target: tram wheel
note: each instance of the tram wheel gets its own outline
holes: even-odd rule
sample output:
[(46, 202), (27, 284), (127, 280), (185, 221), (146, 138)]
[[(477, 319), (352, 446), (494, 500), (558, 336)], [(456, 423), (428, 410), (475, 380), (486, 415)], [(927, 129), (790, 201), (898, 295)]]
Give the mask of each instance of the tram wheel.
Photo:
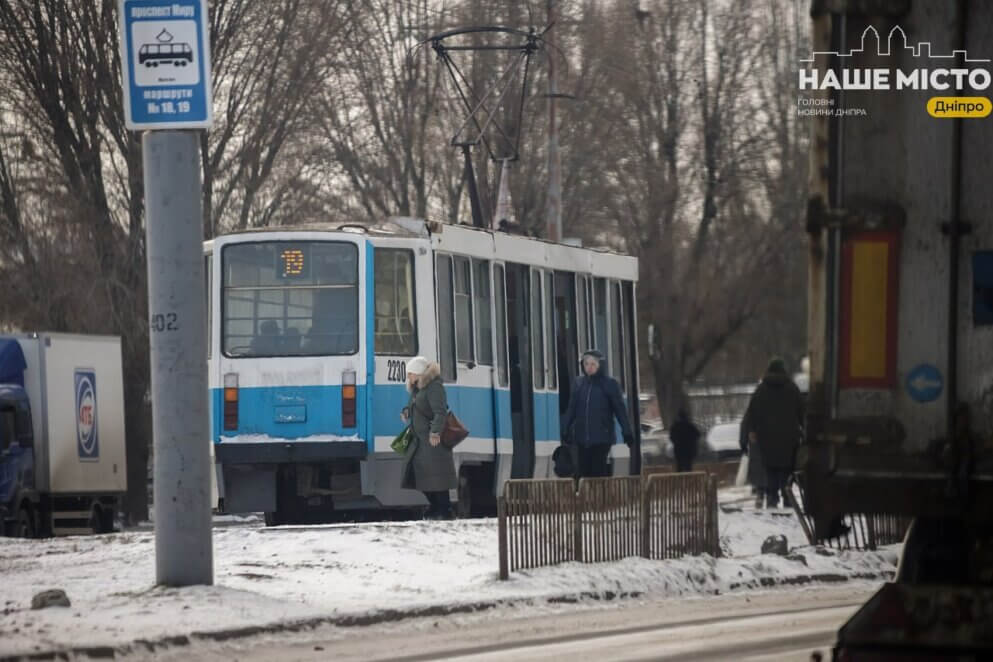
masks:
[(14, 532), (16, 537), (23, 538), (35, 538), (35, 529), (34, 520), (30, 511), (27, 507), (21, 507), (18, 512), (18, 516), (16, 522)]
[(469, 473), (466, 469), (462, 469), (459, 474), (457, 492), (457, 502), (455, 508), (455, 514), (460, 519), (467, 519), (472, 517), (472, 484)]

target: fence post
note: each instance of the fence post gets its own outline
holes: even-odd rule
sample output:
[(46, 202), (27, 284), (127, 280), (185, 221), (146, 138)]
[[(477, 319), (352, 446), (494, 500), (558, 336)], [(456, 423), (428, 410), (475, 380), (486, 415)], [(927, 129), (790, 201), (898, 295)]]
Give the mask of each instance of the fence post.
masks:
[(497, 501), (498, 519), (499, 580), (505, 580), (509, 579), (508, 546), (507, 513), (506, 500), (504, 496), (500, 496)]
[(719, 530), (718, 519), (719, 515), (718, 496), (718, 479), (716, 475), (712, 474), (708, 474), (708, 520), (708, 540), (711, 553), (715, 558), (720, 557), (721, 553), (719, 538)]
[(641, 530), (640, 549), (642, 558), (649, 558), (650, 552), (650, 520), (651, 516), (649, 495), (651, 483), (650, 476), (642, 474), (641, 481)]
[[(801, 526), (810, 545), (817, 545), (817, 541), (812, 521), (808, 519), (806, 508), (806, 498), (802, 484), (803, 476), (802, 472), (797, 471), (793, 473), (793, 479), (785, 495), (789, 497), (789, 501), (786, 505), (793, 508)], [(796, 497), (797, 492), (800, 496), (800, 501)]]
[(867, 532), (867, 549), (874, 552), (877, 548), (876, 521), (876, 516), (871, 514), (865, 514), (864, 517), (866, 522)]
[(575, 556), (574, 561), (579, 562), (583, 562), (582, 516), (584, 509), (581, 486), (583, 485), (583, 479), (580, 479), (575, 486), (576, 488), (572, 502), (573, 506), (572, 510), (574, 539), (574, 552)]

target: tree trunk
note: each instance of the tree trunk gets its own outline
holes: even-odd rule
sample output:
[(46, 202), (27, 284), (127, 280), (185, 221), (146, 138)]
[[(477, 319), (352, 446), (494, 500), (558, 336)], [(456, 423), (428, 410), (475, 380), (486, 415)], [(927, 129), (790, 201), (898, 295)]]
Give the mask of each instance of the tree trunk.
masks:
[(123, 510), (126, 522), (131, 525), (147, 520), (149, 509), (148, 486), (148, 463), (152, 439), (150, 433), (151, 409), (148, 397), (149, 380), (148, 355), (147, 351), (139, 358), (133, 358), (125, 364), (124, 374), (125, 384), (125, 419), (127, 478), (127, 490), (123, 506)]
[(667, 428), (675, 420), (676, 414), (680, 407), (687, 407), (687, 397), (682, 378), (682, 371), (678, 365), (674, 365), (672, 360), (664, 356), (651, 358), (656, 395), (659, 411), (663, 424)]

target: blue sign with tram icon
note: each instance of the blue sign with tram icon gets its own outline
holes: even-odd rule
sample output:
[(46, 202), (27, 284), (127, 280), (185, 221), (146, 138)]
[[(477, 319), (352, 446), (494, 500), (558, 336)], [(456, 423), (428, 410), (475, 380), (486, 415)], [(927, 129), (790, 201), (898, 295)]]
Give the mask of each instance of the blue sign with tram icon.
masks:
[(187, 129), (208, 128), (212, 121), (209, 37), (206, 0), (122, 0), (120, 10), (123, 83), (126, 125), (131, 130), (154, 129)]

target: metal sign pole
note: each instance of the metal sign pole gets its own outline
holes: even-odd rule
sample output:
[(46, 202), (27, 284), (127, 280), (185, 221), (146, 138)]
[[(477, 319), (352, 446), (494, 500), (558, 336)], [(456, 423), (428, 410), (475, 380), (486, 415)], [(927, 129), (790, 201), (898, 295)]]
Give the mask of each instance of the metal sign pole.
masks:
[(206, 354), (206, 303), (202, 242), (203, 232), (198, 134), (193, 131), (150, 131), (142, 139), (146, 212), (146, 244), (148, 276), (154, 454), (154, 517), (156, 540), (156, 583), (175, 586), (213, 583), (208, 394)]

